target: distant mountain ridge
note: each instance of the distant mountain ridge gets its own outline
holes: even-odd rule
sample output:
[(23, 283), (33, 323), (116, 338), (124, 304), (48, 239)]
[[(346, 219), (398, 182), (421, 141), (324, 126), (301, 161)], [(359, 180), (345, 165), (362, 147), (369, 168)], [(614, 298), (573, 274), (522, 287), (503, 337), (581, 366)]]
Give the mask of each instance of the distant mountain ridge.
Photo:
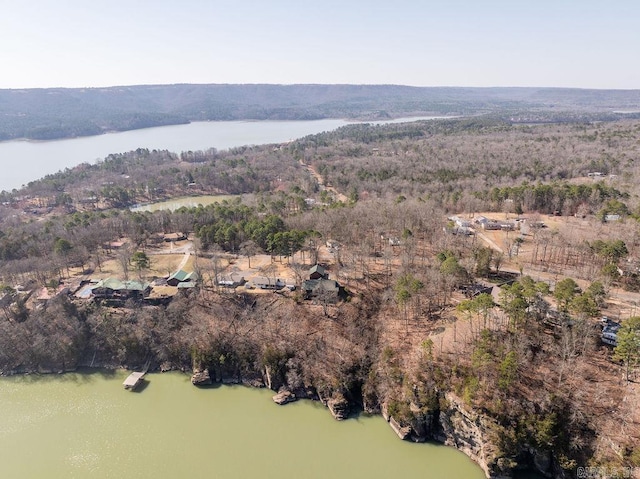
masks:
[(0, 140), (23, 138), (34, 139), (51, 139), (100, 134), (109, 131), (121, 131), (157, 126), (211, 120), (308, 120), (328, 118), (375, 119), (417, 115), (501, 114), (543, 121), (563, 121), (564, 117), (582, 116), (588, 119), (595, 114), (600, 119), (616, 119), (617, 111), (640, 111), (640, 90), (590, 90), (558, 88), (496, 87), (488, 88), (454, 87), (416, 87), (396, 85), (333, 85), (311, 84), (287, 85), (261, 84), (176, 84), (105, 87), (101, 88), (0, 89)]

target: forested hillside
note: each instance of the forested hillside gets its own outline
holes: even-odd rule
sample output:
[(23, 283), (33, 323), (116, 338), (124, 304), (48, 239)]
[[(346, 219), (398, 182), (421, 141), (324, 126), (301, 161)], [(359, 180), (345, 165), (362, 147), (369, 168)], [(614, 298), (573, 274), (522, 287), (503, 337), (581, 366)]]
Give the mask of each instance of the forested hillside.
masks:
[(0, 141), (18, 138), (47, 139), (94, 135), (110, 131), (120, 131), (194, 121), (256, 119), (287, 120), (306, 120), (326, 118), (358, 118), (375, 119), (416, 115), (471, 115), (493, 113), (511, 121), (533, 122), (589, 120), (613, 120), (636, 115), (640, 108), (640, 90), (592, 90), (537, 88), (446, 88), (375, 85), (186, 85), (131, 86), (78, 89), (60, 89), (0, 90)]

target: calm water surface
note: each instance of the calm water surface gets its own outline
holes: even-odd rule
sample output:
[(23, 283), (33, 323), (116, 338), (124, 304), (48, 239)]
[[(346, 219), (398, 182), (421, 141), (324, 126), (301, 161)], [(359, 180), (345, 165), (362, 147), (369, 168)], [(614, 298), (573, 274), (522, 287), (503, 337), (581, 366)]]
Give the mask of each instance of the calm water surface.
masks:
[(335, 421), (324, 407), (305, 400), (279, 408), (270, 400), (272, 392), (233, 386), (199, 389), (190, 385), (188, 376), (176, 373), (153, 374), (141, 392), (124, 391), (121, 384), (127, 373), (66, 374), (61, 376), (0, 378), (0, 477), (16, 479), (27, 478), (178, 478), (364, 478), (481, 479), (484, 473), (463, 454), (449, 447), (400, 441), (380, 417), (366, 417), (340, 422)]
[[(157, 149), (164, 149), (175, 152), (205, 150), (213, 147), (220, 150), (238, 146), (285, 142), (308, 135), (336, 129), (350, 123), (344, 120), (327, 119), (314, 121), (241, 121), (197, 122), (181, 125), (159, 127), (87, 137), (49, 141), (18, 141), (0, 142), (0, 166), (3, 172), (0, 176), (0, 190), (12, 190), (44, 176), (85, 162), (92, 163), (113, 153), (122, 153), (140, 148)], [(416, 117), (374, 123), (378, 124), (425, 119), (435, 119), (443, 117)]]
[(250, 195), (205, 195), (201, 196), (196, 196), (176, 198), (165, 201), (131, 207), (131, 211), (140, 212), (151, 212), (165, 210), (174, 211), (182, 207), (193, 208), (199, 206), (199, 205), (206, 206), (217, 202), (220, 203), (225, 200), (231, 200), (237, 197), (247, 197)]
[(0, 164), (3, 168), (3, 173), (0, 177), (0, 190), (9, 190), (65, 168), (75, 166), (84, 162), (92, 163), (110, 154), (130, 151), (138, 148), (165, 149), (176, 152), (214, 148), (221, 149), (244, 145), (283, 142), (310, 134), (335, 129), (346, 124), (344, 120), (322, 120), (318, 121), (275, 121), (195, 122), (190, 124), (159, 127), (87, 137), (49, 141), (12, 141), (0, 143)]

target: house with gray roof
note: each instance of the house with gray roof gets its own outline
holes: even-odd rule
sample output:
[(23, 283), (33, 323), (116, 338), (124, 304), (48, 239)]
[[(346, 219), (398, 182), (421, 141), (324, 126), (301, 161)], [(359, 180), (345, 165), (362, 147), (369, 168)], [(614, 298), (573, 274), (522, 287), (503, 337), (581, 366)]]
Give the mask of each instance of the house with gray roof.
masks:
[(328, 274), (325, 268), (320, 265), (317, 264), (310, 268), (309, 273), (309, 279), (313, 280), (320, 279), (326, 279), (328, 278)]
[(132, 299), (142, 299), (148, 296), (152, 289), (149, 283), (131, 280), (122, 281), (115, 278), (107, 278), (99, 281), (95, 286), (91, 288), (91, 297), (98, 299), (117, 299), (121, 300)]
[(218, 285), (224, 287), (233, 288), (244, 285), (246, 282), (245, 278), (241, 274), (233, 273), (227, 276), (222, 276), (218, 281)]
[(338, 301), (341, 289), (340, 285), (335, 280), (323, 279), (311, 279), (303, 282), (301, 288), (304, 294), (305, 299), (319, 298), (325, 301), (334, 303)]

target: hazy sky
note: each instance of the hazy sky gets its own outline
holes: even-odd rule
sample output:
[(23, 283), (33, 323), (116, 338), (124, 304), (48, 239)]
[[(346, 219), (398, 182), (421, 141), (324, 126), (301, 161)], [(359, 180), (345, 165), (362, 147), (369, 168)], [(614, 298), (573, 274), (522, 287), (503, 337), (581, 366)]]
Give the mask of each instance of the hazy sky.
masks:
[(71, 87), (182, 83), (317, 83), (396, 84), (423, 86), (548, 86), (594, 88), (640, 88), (640, 0), (314, 0), (227, 0), (0, 0), (0, 88), (21, 88), (59, 86)]

